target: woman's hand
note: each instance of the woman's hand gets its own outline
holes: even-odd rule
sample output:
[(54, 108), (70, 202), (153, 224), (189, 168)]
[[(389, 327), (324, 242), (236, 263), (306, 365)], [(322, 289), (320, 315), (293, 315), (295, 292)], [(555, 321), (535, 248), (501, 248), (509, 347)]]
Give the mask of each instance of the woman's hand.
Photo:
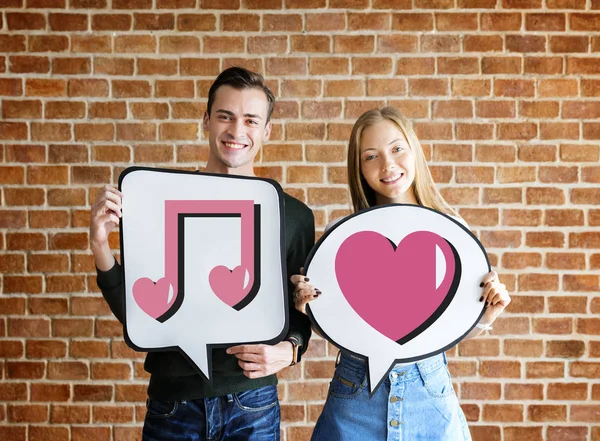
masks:
[[(293, 295), (294, 304), (296, 309), (306, 315), (306, 305), (311, 301), (318, 297), (322, 292), (315, 288), (309, 283), (309, 278), (301, 274), (297, 275), (294, 275), (290, 278), (295, 287)], [(303, 273), (303, 267), (299, 272)]]
[(505, 285), (501, 283), (498, 278), (498, 274), (493, 270), (484, 277), (481, 285), (483, 289), (483, 292), (480, 301), (486, 303), (486, 309), (480, 323), (484, 325), (489, 325), (497, 318), (510, 303), (511, 299)]

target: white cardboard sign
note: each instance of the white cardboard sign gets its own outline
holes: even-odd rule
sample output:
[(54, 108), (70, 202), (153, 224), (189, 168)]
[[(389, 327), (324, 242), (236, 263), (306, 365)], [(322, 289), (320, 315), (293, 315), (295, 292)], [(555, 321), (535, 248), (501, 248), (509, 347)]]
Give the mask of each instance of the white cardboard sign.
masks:
[(322, 291), (322, 295), (310, 303), (307, 309), (313, 322), (327, 338), (337, 346), (367, 360), (370, 388), (372, 393), (396, 363), (414, 362), (442, 352), (458, 343), (477, 323), (484, 311), (484, 304), (479, 301), (482, 294), (481, 281), (490, 270), (487, 254), (478, 239), (459, 221), (431, 209), (413, 205), (392, 204), (369, 209), (343, 219), (324, 234), (309, 255), (305, 267), (311, 284)]
[(283, 193), (278, 184), (271, 180), (254, 178), (132, 167), (121, 173), (119, 185), (122, 192), (121, 249), (125, 289), (125, 339), (134, 349), (146, 351), (180, 349), (207, 379), (211, 376), (211, 348), (247, 343), (276, 343), (286, 335), (288, 323), (287, 284), (285, 277), (285, 249), (283, 222)]

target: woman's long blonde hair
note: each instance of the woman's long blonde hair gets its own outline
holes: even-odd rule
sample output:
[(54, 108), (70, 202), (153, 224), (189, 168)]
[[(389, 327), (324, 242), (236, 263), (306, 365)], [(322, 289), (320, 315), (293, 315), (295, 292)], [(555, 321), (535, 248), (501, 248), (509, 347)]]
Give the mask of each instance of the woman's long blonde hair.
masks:
[(390, 121), (396, 125), (400, 131), (404, 134), (415, 157), (415, 177), (412, 186), (418, 204), (423, 206), (428, 207), (449, 215), (458, 216), (454, 209), (449, 206), (438, 191), (428, 168), (422, 147), (411, 125), (405, 116), (398, 109), (391, 107), (370, 110), (361, 115), (353, 126), (349, 142), (348, 159), (348, 172), (349, 184), (354, 210), (356, 212), (376, 205), (376, 196), (375, 191), (371, 189), (361, 173), (360, 160), (360, 144), (363, 130), (368, 127), (384, 121)]

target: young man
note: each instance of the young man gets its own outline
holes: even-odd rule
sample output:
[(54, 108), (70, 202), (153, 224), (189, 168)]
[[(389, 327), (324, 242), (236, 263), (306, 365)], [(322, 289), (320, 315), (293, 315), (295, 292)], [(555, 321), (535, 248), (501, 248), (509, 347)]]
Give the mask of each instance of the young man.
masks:
[[(148, 391), (147, 412), (143, 433), (143, 441), (178, 440), (272, 441), (280, 439), (280, 415), (275, 374), (282, 369), (299, 361), (300, 354), (305, 351), (310, 337), (310, 321), (295, 309), (290, 297), (290, 326), (286, 339), (276, 345), (243, 345), (222, 349), (214, 349), (212, 358), (213, 382), (207, 382), (186, 360), (179, 352), (149, 352), (144, 367), (151, 375)], [(254, 159), (264, 142), (268, 141), (272, 125), (270, 120), (276, 99), (265, 84), (261, 75), (242, 68), (230, 68), (220, 74), (211, 87), (203, 127), (208, 132), (210, 151), (205, 172), (254, 176)], [(107, 185), (91, 208), (90, 241), (98, 272), (97, 282), (113, 313), (122, 322), (124, 317), (123, 304), (124, 293), (120, 266), (116, 262), (108, 243), (108, 234), (119, 222), (121, 215), (121, 192)], [(285, 193), (285, 222), (287, 277), (298, 273), (314, 242), (314, 218), (310, 208)], [(289, 281), (288, 292), (292, 295), (294, 288)]]

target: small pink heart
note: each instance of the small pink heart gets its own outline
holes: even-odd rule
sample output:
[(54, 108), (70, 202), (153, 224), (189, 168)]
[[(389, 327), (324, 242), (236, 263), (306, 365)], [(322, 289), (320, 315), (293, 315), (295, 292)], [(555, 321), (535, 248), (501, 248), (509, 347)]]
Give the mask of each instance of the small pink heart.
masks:
[[(386, 237), (378, 233), (370, 231), (364, 231), (349, 236), (338, 249), (335, 262), (336, 277), (342, 292), (354, 310), (370, 325), (384, 335), (400, 344), (405, 343), (425, 330), (440, 316), (450, 303), (456, 291), (461, 272), (460, 260), (453, 248), (443, 237), (428, 231), (418, 231), (405, 236), (397, 247)], [(446, 269), (443, 279), (438, 285), (436, 265), (438, 260), (437, 248), (443, 253)]]
[[(134, 284), (132, 289), (134, 299), (140, 308), (147, 314), (153, 318), (158, 320), (162, 316), (171, 308), (177, 296), (173, 292), (173, 286), (164, 276), (155, 283), (149, 278), (139, 278)], [(169, 295), (171, 298), (169, 301)]]
[(209, 275), (209, 283), (216, 296), (230, 307), (234, 307), (238, 304), (245, 298), (249, 291), (244, 285), (245, 277), (248, 269), (244, 266), (240, 265), (231, 270), (225, 266), (221, 265), (213, 268)]

